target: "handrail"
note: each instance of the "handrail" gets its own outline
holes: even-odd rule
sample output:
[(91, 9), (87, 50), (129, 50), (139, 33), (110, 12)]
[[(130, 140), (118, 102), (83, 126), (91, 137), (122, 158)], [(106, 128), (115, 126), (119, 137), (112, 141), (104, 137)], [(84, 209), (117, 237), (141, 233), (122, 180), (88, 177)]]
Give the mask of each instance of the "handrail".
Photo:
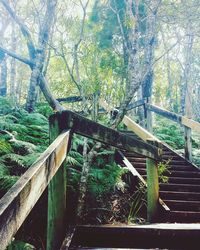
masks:
[(47, 186), (58, 170), (65, 159), (66, 158), (68, 142), (70, 133), (69, 131), (61, 133), (54, 142), (45, 150), (34, 164), (28, 169), (8, 192), (4, 195), (0, 201), (0, 245), (2, 250), (6, 248), (11, 241), (13, 237), (28, 215), (44, 191)]
[[(150, 159), (147, 158), (146, 162), (147, 174), (147, 218), (149, 222), (153, 222), (157, 220), (158, 208), (158, 202), (162, 202), (159, 198), (159, 187), (158, 172), (157, 161)], [(160, 140), (159, 140), (154, 136), (146, 130), (144, 129), (132, 120), (127, 116), (124, 116), (123, 120), (122, 121), (126, 126), (143, 140), (150, 143), (157, 144), (159, 152), (159, 156), (161, 156), (162, 152), (162, 146)], [(105, 100), (101, 99), (100, 100), (100, 104), (103, 108), (109, 112), (111, 112), (113, 109)]]
[(200, 123), (197, 122), (184, 116), (179, 115), (175, 113), (171, 112), (152, 104), (146, 103), (145, 105), (145, 109), (147, 109), (149, 111), (154, 112), (160, 115), (179, 123), (181, 125), (185, 127), (185, 132), (184, 130), (185, 136), (185, 156), (187, 160), (192, 161), (192, 149), (191, 136), (191, 132), (192, 130), (198, 132), (200, 132)]
[[(146, 130), (144, 129), (131, 119), (127, 116), (125, 115), (122, 121), (127, 127), (128, 128), (132, 131), (140, 138), (144, 141), (150, 141), (148, 140), (155, 141), (159, 142), (161, 141)], [(99, 103), (107, 112), (111, 112), (115, 108), (109, 105), (105, 100), (101, 99), (100, 99)]]
[(160, 151), (158, 147), (129, 137), (119, 132), (99, 124), (70, 111), (63, 111), (50, 116), (49, 120), (50, 124), (50, 138), (53, 142), (51, 144), (32, 166), (27, 170), (10, 190), (4, 195), (0, 201), (0, 235), (1, 249), (5, 249), (36, 203), (48, 185), (48, 215), (47, 238), (47, 250), (58, 249), (61, 245), (65, 224), (66, 200), (66, 172), (63, 163), (66, 157), (71, 134), (73, 132), (113, 146), (117, 148), (131, 151), (147, 157), (152, 162), (159, 160)]
[(71, 111), (66, 110), (59, 113), (54, 114), (50, 116), (50, 122), (57, 122), (61, 130), (69, 129), (70, 128), (73, 132), (81, 135), (98, 141), (102, 143), (110, 145), (119, 149), (127, 150), (147, 157), (153, 159), (159, 159), (160, 155), (160, 151), (158, 147), (139, 140), (137, 140), (117, 131), (97, 123), (86, 118)]
[(197, 122), (193, 120), (186, 117), (187, 116), (182, 116), (159, 107), (155, 105), (149, 104), (145, 104), (145, 106), (148, 110), (156, 113), (167, 118), (179, 123), (180, 124), (192, 129), (193, 130), (197, 132), (200, 132), (200, 123)]

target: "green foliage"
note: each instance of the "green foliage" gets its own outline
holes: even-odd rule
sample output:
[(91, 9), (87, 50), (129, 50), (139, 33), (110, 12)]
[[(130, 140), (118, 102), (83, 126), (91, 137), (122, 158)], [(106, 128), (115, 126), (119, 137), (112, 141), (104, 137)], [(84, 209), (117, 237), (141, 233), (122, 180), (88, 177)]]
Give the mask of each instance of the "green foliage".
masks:
[(12, 147), (5, 139), (1, 139), (0, 137), (0, 155), (3, 155), (7, 153), (12, 152)]
[(88, 190), (92, 195), (97, 196), (97, 197), (110, 192), (113, 191), (114, 191), (114, 189), (117, 185), (117, 183), (121, 182), (121, 178), (123, 174), (127, 171), (126, 169), (121, 167), (117, 164), (113, 162), (112, 164), (108, 165), (109, 164), (106, 165), (102, 168), (101, 169), (97, 168), (91, 168), (91, 170), (89, 174), (88, 183)]
[(53, 115), (53, 111), (51, 107), (50, 107), (48, 103), (38, 103), (36, 106), (36, 112), (37, 112), (48, 118), (52, 113)]
[(36, 249), (33, 245), (26, 243), (22, 241), (16, 241), (18, 240), (14, 241), (8, 246), (7, 250), (34, 250)]
[(0, 97), (0, 114), (7, 114), (12, 111), (13, 108), (11, 103), (9, 99), (4, 97)]
[(158, 167), (158, 171), (159, 181), (163, 183), (167, 183), (169, 178), (170, 177), (166, 176), (166, 173), (169, 173), (170, 174), (169, 168), (169, 164), (171, 160), (171, 159), (167, 160), (164, 161), (160, 162), (159, 161)]
[(4, 176), (0, 176), (0, 191), (6, 192), (16, 183), (19, 178), (18, 176), (2, 175)]
[[(48, 137), (48, 121), (46, 117), (41, 114), (37, 113), (33, 113), (29, 114), (23, 109), (16, 110), (9, 109), (4, 115), (0, 115), (0, 195), (3, 195), (18, 179), (26, 170), (29, 167), (33, 164), (35, 160), (39, 157), (40, 153), (44, 151), (47, 146), (49, 142)], [(9, 103), (8, 101), (2, 104), (2, 108), (6, 109)]]
[(131, 200), (132, 200), (130, 209), (128, 217), (128, 223), (132, 223), (138, 221), (139, 211), (140, 213), (141, 208), (145, 206), (146, 208), (147, 202), (147, 190), (145, 185), (141, 182), (140, 182), (136, 189), (136, 190), (133, 195)]
[(175, 123), (168, 120), (169, 119), (161, 118), (160, 117), (156, 119), (156, 125), (154, 128), (154, 132), (157, 137), (161, 140), (165, 142), (175, 149), (179, 149), (184, 148), (184, 136), (179, 125)]

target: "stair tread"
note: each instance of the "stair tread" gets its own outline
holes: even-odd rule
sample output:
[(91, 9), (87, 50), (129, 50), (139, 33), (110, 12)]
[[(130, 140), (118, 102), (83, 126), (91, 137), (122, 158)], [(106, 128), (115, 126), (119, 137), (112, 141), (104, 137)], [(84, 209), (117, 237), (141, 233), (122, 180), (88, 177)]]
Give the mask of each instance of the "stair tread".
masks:
[(200, 201), (193, 201), (179, 200), (171, 200), (165, 199), (163, 200), (165, 203), (172, 202), (170, 203), (184, 204), (189, 204), (189, 205), (193, 204), (200, 205)]

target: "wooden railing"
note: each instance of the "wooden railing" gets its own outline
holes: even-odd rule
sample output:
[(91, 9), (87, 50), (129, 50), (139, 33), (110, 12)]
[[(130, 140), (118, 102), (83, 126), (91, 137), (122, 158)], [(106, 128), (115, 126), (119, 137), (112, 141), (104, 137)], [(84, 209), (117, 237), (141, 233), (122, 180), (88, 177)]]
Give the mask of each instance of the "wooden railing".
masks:
[[(147, 125), (146, 123), (147, 130), (143, 128), (136, 123), (127, 116), (126, 115), (122, 121), (130, 130), (131, 130), (143, 140), (146, 141), (151, 140), (160, 142), (160, 140), (154, 136), (153, 137), (152, 130), (152, 125), (151, 123), (152, 121), (150, 113), (153, 112), (159, 115), (178, 123), (179, 124), (184, 127), (185, 150), (185, 158), (190, 161), (192, 162), (192, 151), (191, 132), (193, 131), (200, 132), (200, 123), (197, 122), (184, 116), (182, 116), (159, 107), (155, 105), (153, 105), (149, 103), (144, 100), (140, 100), (138, 101), (133, 103), (133, 105), (130, 104), (129, 107), (135, 108), (140, 106), (143, 105), (144, 107), (144, 112), (147, 119)], [(106, 103), (106, 101), (101, 99), (100, 101), (100, 105), (107, 111), (111, 111), (116, 108), (112, 107)]]
[[(47, 186), (52, 186), (53, 184), (49, 184), (51, 180), (51, 182), (55, 182), (55, 178), (57, 178), (64, 172), (64, 168), (63, 163), (66, 157), (68, 143), (69, 137), (70, 132), (68, 131), (60, 134), (56, 139), (29, 169), (25, 173), (8, 192), (4, 195), (0, 201), (0, 249), (4, 250), (11, 241), (13, 237), (20, 227), (38, 200), (44, 191)], [(52, 188), (49, 189), (49, 204), (48, 223), (51, 227), (55, 225), (60, 228), (64, 227), (63, 222), (59, 219), (63, 219), (63, 212), (65, 209), (65, 199), (64, 201), (65, 186), (61, 183), (57, 183), (57, 188), (59, 189), (61, 200), (56, 204), (54, 204), (54, 193)], [(54, 205), (60, 209), (59, 214), (54, 214)], [(48, 242), (52, 242), (52, 236), (48, 237)], [(47, 249), (60, 249), (58, 248), (52, 248), (48, 245)], [(62, 231), (59, 233), (62, 234)]]
[[(140, 138), (144, 141), (149, 143), (157, 147), (159, 152), (159, 156), (156, 160), (152, 160), (148, 158), (147, 158), (146, 162), (147, 174), (147, 213), (148, 221), (152, 222), (157, 219), (156, 218), (158, 209), (159, 197), (159, 190), (158, 169), (158, 161), (157, 161), (162, 155), (162, 145), (160, 141), (154, 136), (146, 130), (144, 129), (131, 119), (127, 116), (125, 115), (122, 121), (127, 127), (130, 131), (132, 131)], [(100, 99), (99, 103), (107, 112), (111, 112), (114, 108), (108, 104), (105, 100), (101, 99)]]
[(146, 103), (145, 105), (145, 109), (149, 112), (153, 112), (164, 117), (176, 122), (182, 126), (184, 126), (185, 148), (185, 158), (190, 161), (192, 161), (192, 149), (191, 134), (192, 130), (198, 132), (200, 132), (200, 123), (197, 122), (184, 116), (179, 115), (175, 113), (168, 111), (159, 107), (158, 106)]
[[(0, 244), (1, 250), (4, 250), (8, 245), (46, 188), (48, 185), (48, 207), (47, 240), (46, 250), (59, 250), (64, 238), (66, 223), (66, 170), (64, 164), (71, 139), (72, 133), (76, 133), (81, 135), (98, 141), (115, 147), (119, 149), (127, 150), (144, 156), (148, 158), (147, 162), (147, 166), (153, 169), (160, 156), (160, 151), (158, 147), (129, 137), (119, 132), (106, 127), (83, 117), (70, 111), (63, 111), (63, 112), (55, 114), (50, 117), (50, 140), (52, 143), (38, 159), (24, 174), (8, 192), (3, 197), (0, 201)], [(148, 209), (148, 217), (151, 222), (156, 215), (158, 194), (152, 194), (151, 201), (153, 205)]]

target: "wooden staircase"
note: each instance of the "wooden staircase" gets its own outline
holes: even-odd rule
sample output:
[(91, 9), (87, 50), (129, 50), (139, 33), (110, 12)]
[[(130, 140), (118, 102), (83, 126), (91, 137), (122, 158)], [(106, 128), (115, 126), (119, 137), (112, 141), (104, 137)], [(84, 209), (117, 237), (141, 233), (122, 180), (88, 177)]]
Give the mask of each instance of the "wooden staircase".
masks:
[(95, 250), (134, 249), (198, 249), (200, 241), (200, 227), (197, 223), (197, 227), (193, 224), (185, 225), (187, 224), (176, 224), (173, 226), (169, 224), (154, 224), (152, 225), (138, 225), (134, 226), (120, 225), (116, 226), (110, 225), (97, 226), (91, 225), (85, 225), (77, 226), (74, 231), (70, 241), (65, 242), (60, 250), (95, 249)]
[[(167, 222), (179, 222), (184, 223), (189, 222), (200, 223), (200, 171), (197, 167), (175, 152), (170, 147), (163, 143), (163, 151), (162, 162), (168, 162), (168, 169), (165, 174), (168, 178), (167, 183), (159, 183), (159, 196), (165, 203), (169, 207), (170, 211), (165, 211), (162, 217), (162, 221)], [(132, 153), (125, 151), (123, 154), (143, 178), (146, 180), (146, 158), (142, 156)], [(140, 139), (131, 132), (125, 132), (130, 136)]]

